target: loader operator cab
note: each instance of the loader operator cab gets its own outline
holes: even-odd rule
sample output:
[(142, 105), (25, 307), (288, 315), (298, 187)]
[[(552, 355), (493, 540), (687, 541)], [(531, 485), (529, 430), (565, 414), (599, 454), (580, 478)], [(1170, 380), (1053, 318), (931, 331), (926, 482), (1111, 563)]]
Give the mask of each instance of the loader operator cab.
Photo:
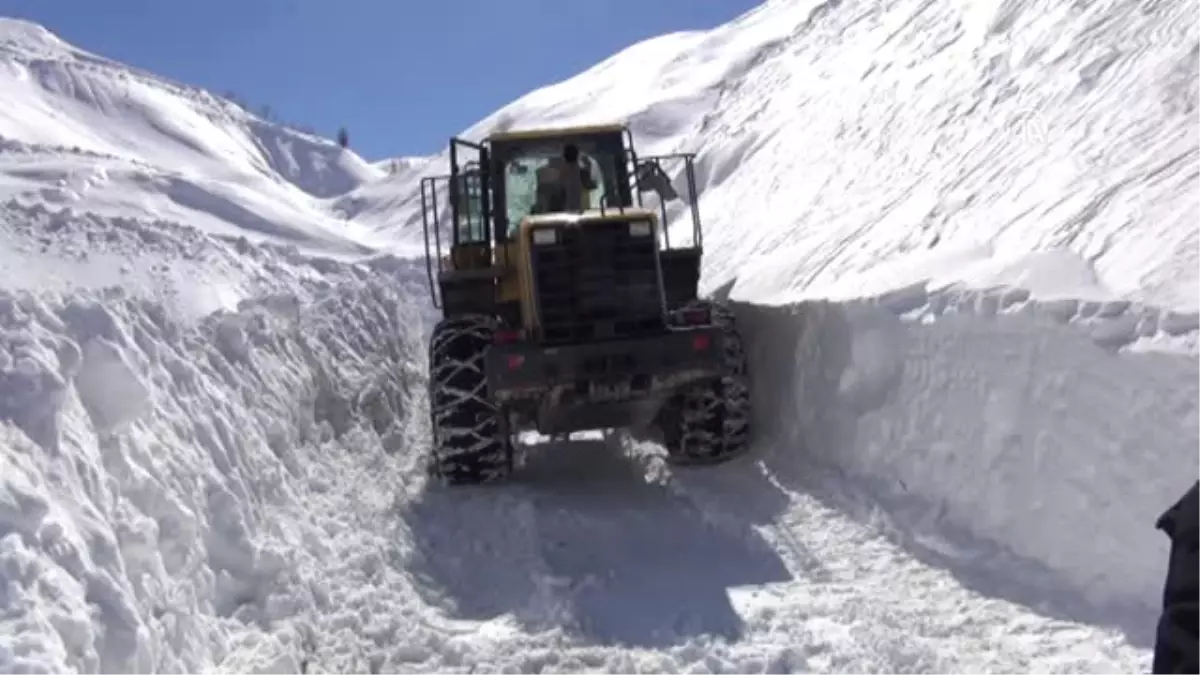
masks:
[(594, 177), (595, 173), (589, 159), (581, 158), (578, 147), (572, 143), (567, 143), (563, 147), (560, 157), (551, 158), (537, 170), (537, 196), (532, 213), (581, 212), (590, 208), (591, 192), (597, 188)]
[[(648, 286), (630, 294), (663, 301), (653, 317), (661, 325), (664, 313), (696, 298), (702, 243), (692, 152), (639, 156), (628, 126), (619, 124), (499, 131), (477, 142), (452, 137), (449, 148), (450, 175), (423, 177), (421, 184), (421, 208), (426, 250), (426, 272), (434, 305), (448, 316), (470, 311), (487, 312), (539, 339), (549, 340), (552, 309), (540, 297), (561, 282), (543, 278), (550, 268), (547, 255), (561, 257), (571, 269), (580, 270), (576, 262), (600, 254), (637, 255)], [(637, 238), (636, 254), (629, 254), (616, 232), (628, 232)], [(631, 270), (625, 261), (608, 261), (614, 269)], [(626, 282), (640, 277), (626, 275)]]
[(527, 216), (555, 212), (581, 212), (600, 207), (614, 188), (615, 172), (604, 168), (620, 158), (613, 157), (597, 157), (582, 151), (575, 142), (567, 142), (563, 144), (551, 143), (534, 145), (529, 147), (513, 147), (511, 156), (505, 160), (503, 175), (504, 214), (507, 225), (505, 236), (510, 239), (515, 235), (521, 221)]

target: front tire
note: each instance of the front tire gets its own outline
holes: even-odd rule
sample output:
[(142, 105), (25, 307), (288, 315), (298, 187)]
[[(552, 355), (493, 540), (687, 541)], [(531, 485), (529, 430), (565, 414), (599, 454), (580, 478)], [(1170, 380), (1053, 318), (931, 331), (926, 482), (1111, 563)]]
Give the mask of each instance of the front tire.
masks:
[(750, 418), (751, 410), (748, 360), (733, 312), (723, 304), (696, 300), (681, 311), (702, 307), (709, 311), (712, 322), (722, 330), (723, 370), (719, 378), (689, 387), (677, 397), (663, 421), (664, 439), (669, 462), (680, 465), (715, 464), (730, 460), (746, 452), (750, 444)]
[(465, 316), (444, 319), (434, 327), (429, 346), (429, 397), (431, 416), (432, 444), (429, 468), (432, 474), (453, 485), (488, 483), (507, 477), (512, 467), (512, 447), (501, 412), (490, 399), (484, 368), (484, 356), (491, 345), (495, 327), (494, 320), (484, 316)]

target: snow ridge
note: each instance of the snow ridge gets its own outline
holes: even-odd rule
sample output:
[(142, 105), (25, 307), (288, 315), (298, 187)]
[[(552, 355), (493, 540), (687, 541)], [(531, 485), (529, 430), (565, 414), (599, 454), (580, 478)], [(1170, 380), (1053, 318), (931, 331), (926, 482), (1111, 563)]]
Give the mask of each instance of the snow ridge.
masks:
[[(380, 260), (373, 269), (329, 268), (336, 285), (254, 299), (188, 326), (160, 304), (112, 291), (3, 295), (3, 486), (0, 490), (0, 566), (8, 580), (0, 664), (6, 670), (173, 669), (272, 672), (302, 670), (715, 670), (1139, 670), (1145, 667), (1144, 635), (1162, 548), (1146, 522), (1169, 489), (1161, 467), (1192, 464), (1196, 440), (1175, 417), (1196, 412), (1196, 371), (1162, 361), (1171, 355), (1118, 352), (1020, 293), (904, 293), (869, 302), (737, 307), (748, 334), (764, 435), (753, 457), (717, 470), (668, 472), (653, 446), (604, 442), (533, 450), (518, 483), (501, 490), (444, 490), (424, 483), (417, 449), (427, 442), (421, 341), (427, 310), (399, 298), (390, 279), (416, 272), (406, 262)], [(1061, 546), (1061, 531), (1083, 527), (1098, 535)], [(1018, 400), (1030, 393), (1069, 409), (1040, 410)], [(1089, 377), (1080, 399), (1060, 396), (1062, 386)], [(1121, 505), (1096, 500), (1120, 488)], [(1080, 448), (1090, 448), (1094, 464), (1078, 464)], [(1012, 368), (1033, 358), (1042, 368)]]
[[(293, 295), (270, 296), (208, 317), (192, 329), (172, 320), (163, 305), (126, 296), (119, 289), (54, 296), (0, 291), (0, 437), (0, 496), (0, 567), (7, 582), (0, 625), (0, 668), (6, 672), (203, 670), (227, 658), (230, 639), (254, 625), (267, 627), (304, 609), (312, 616), (341, 589), (323, 588), (318, 577), (330, 548), (322, 541), (336, 535), (338, 513), (324, 513), (333, 494), (355, 484), (345, 455), (354, 451), (360, 467), (392, 465), (390, 453), (405, 444), (412, 413), (407, 400), (418, 379), (412, 368), (415, 334), (403, 324), (422, 314), (377, 278), (346, 281), (308, 303)], [(305, 625), (288, 625), (275, 639), (300, 642)], [(297, 662), (274, 664), (294, 672)]]
[[(776, 474), (828, 499), (835, 483), (839, 506), (871, 521), (941, 565), (990, 581), (987, 590), (1059, 615), (1095, 624), (1120, 626), (1144, 644), (1153, 628), (1167, 544), (1151, 526), (1169, 495), (1181, 493), (1193, 479), (1185, 468), (1200, 472), (1194, 449), (1200, 445), (1200, 372), (1193, 354), (1125, 349), (1137, 326), (1149, 331), (1159, 312), (1122, 303), (1084, 303), (1081, 317), (1062, 301), (1041, 302), (1020, 289), (928, 291), (916, 286), (905, 292), (847, 302), (810, 301), (774, 307), (738, 305), (749, 335), (756, 390), (767, 466)], [(1193, 347), (1200, 327), (1196, 315), (1166, 314), (1174, 318), (1156, 324)]]

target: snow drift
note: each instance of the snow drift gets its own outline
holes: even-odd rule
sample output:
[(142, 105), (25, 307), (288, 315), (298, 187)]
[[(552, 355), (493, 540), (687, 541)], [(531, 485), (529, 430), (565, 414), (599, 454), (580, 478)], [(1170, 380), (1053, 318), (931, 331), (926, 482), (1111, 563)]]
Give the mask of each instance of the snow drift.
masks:
[(1057, 615), (1124, 628), (1139, 643), (1149, 639), (1157, 613), (1168, 542), (1152, 526), (1157, 517), (1200, 473), (1195, 450), (1200, 444), (1200, 374), (1194, 354), (1119, 349), (1140, 336), (1196, 340), (1198, 317), (1122, 302), (1039, 301), (1021, 289), (928, 291), (919, 284), (903, 292), (846, 302), (812, 301), (776, 306), (737, 305), (750, 342), (761, 450), (771, 472), (868, 519), (923, 556), (963, 575), (966, 583)]
[[(1145, 654), (1085, 625), (1135, 618), (1155, 561), (1149, 549), (1116, 547), (1122, 536), (1143, 544), (1148, 534), (1140, 512), (1153, 507), (1155, 485), (1124, 484), (1126, 501), (1092, 513), (1099, 485), (1117, 476), (1115, 463), (1073, 464), (1084, 441), (1109, 454), (1131, 439), (1069, 407), (1015, 430), (1024, 391), (1064, 385), (1062, 373), (1015, 369), (995, 357), (995, 345), (1113, 387), (1187, 385), (1170, 404), (1195, 413), (1195, 377), (1133, 365), (1113, 381), (1103, 369), (1132, 356), (1103, 350), (1069, 327), (1047, 336), (1036, 302), (975, 296), (951, 303), (917, 294), (874, 304), (810, 303), (797, 308), (739, 305), (750, 335), (764, 435), (757, 455), (717, 470), (670, 473), (651, 448), (600, 443), (537, 448), (518, 482), (501, 490), (441, 490), (424, 483), (417, 450), (426, 442), (420, 339), (426, 311), (396, 295), (394, 279), (413, 276), (407, 263), (380, 261), (373, 270), (331, 267), (334, 285), (296, 283), (297, 294), (260, 297), (190, 325), (172, 318), (171, 308), (115, 291), (66, 294), (7, 292), (0, 298), (0, 438), (0, 567), (5, 579), (0, 665), (6, 671), (209, 669), (228, 671), (519, 669), (606, 670), (994, 670), (1026, 663), (1043, 670), (1139, 670)], [(1141, 438), (1159, 462), (1122, 465), (1125, 480), (1159, 476), (1162, 463), (1190, 459), (1190, 438)], [(1148, 399), (1142, 416), (1120, 418), (1121, 390), (1092, 390), (1106, 425), (1122, 419), (1170, 428)], [(1061, 529), (1100, 524), (1113, 535), (1060, 547)], [(1022, 609), (1029, 588), (1053, 590), (1038, 609), (1057, 622)], [(943, 307), (933, 324), (906, 323), (896, 314)], [(901, 549), (879, 541), (878, 526), (891, 526)], [(1001, 508), (1015, 485), (1026, 510)], [(1059, 350), (1080, 354), (1076, 363), (1055, 362)], [(957, 624), (964, 607), (972, 607), (972, 628)], [(845, 519), (844, 512), (874, 517), (866, 526)], [(993, 304), (1004, 317), (967, 311)], [(931, 568), (911, 560), (913, 552), (936, 562)], [(962, 578), (950, 584), (939, 566)]]
[[(311, 613), (336, 600), (339, 589), (321, 586), (320, 571), (338, 560), (323, 559), (345, 513), (324, 512), (335, 495), (354, 490), (355, 472), (389, 465), (388, 452), (409, 443), (409, 389), (419, 384), (413, 369), (413, 334), (402, 325), (420, 314), (380, 280), (348, 281), (305, 302), (294, 296), (270, 297), (210, 316), (193, 328), (178, 324), (160, 304), (123, 296), (120, 291), (50, 296), (0, 291), (0, 569), (6, 584), (0, 596), (0, 669), (11, 672), (203, 670), (228, 657), (227, 648), (249, 625), (269, 626), (306, 608)], [(307, 626), (293, 624), (277, 638), (299, 645)], [(287, 660), (272, 667), (295, 672), (300, 664)]]

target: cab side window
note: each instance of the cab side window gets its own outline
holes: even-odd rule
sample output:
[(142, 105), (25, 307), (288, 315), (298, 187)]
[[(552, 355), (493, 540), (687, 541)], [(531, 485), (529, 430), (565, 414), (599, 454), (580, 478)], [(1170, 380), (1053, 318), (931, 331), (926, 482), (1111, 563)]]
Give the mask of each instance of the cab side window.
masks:
[(457, 182), (451, 185), (452, 195), (458, 215), (457, 223), (458, 227), (457, 238), (459, 243), (475, 243), (484, 241), (486, 229), (484, 221), (482, 189), (479, 171), (477, 167), (468, 169), (458, 176)]

